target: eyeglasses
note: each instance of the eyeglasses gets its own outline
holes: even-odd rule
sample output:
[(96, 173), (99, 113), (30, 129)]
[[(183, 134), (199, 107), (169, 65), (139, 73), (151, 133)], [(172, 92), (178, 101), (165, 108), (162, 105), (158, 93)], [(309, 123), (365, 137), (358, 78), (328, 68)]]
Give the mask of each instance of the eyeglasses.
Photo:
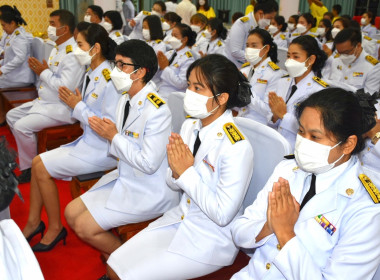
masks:
[(110, 63), (112, 68), (113, 68), (117, 67), (119, 70), (124, 71), (128, 65), (129, 66), (140, 67), (140, 65), (128, 63), (124, 63), (124, 62), (119, 60), (117, 61), (111, 61)]
[(355, 47), (354, 46), (351, 50), (347, 51), (339, 52), (340, 55), (351, 55), (353, 52), (354, 54), (357, 46), (356, 44)]

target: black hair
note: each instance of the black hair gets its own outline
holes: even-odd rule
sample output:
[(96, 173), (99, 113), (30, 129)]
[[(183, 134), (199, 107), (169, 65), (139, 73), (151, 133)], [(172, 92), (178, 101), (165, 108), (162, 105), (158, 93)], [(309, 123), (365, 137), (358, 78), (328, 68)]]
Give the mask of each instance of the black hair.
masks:
[(321, 21), (325, 27), (326, 28), (326, 32), (325, 36), (327, 41), (331, 41), (332, 40), (332, 36), (331, 32), (332, 28), (332, 24), (330, 20), (326, 19), (321, 19)]
[(243, 107), (248, 105), (251, 101), (251, 86), (247, 79), (229, 59), (222, 55), (216, 54), (211, 54), (194, 61), (189, 67), (187, 71), (187, 79), (189, 79), (190, 74), (194, 69), (198, 69), (197, 76), (198, 80), (205, 82), (207, 87), (210, 89), (216, 102), (218, 103), (217, 96), (222, 93), (228, 93), (229, 97), (227, 103), (227, 110), (236, 107)]
[(347, 19), (343, 17), (341, 17), (337, 19), (334, 21), (334, 23), (339, 21), (340, 22), (341, 22), (344, 28), (348, 28), (350, 25), (350, 20)]
[(126, 41), (116, 47), (116, 54), (126, 57), (130, 58), (134, 64), (139, 65), (134, 67), (135, 70), (141, 68), (146, 68), (146, 73), (142, 80), (145, 84), (149, 82), (153, 77), (157, 71), (158, 67), (158, 63), (157, 59), (156, 54), (152, 47), (145, 42), (141, 40), (135, 39), (130, 40)]
[(350, 20), (349, 23), (348, 27), (356, 29), (361, 30), (360, 24), (355, 20)]
[(17, 24), (15, 25), (28, 25), (22, 17), (21, 14), (15, 5), (14, 8), (7, 6), (11, 8), (10, 9), (6, 7), (6, 8), (3, 9), (6, 11), (2, 11), (0, 18), (3, 21), (9, 24), (10, 23), (13, 21)]
[(316, 26), (316, 22), (317, 22), (315, 17), (310, 14), (312, 13), (305, 13), (300, 16), (304, 18), (305, 18), (305, 19), (309, 25), (310, 24), (311, 24), (311, 28), (314, 28)]
[(349, 15), (345, 14), (345, 15), (340, 16), (340, 18), (344, 18), (348, 20), (351, 20), (353, 18)]
[(106, 17), (111, 21), (113, 28), (112, 30), (120, 30), (122, 28), (123, 24), (123, 22), (120, 13), (117, 11), (111, 10), (113, 11), (108, 11), (104, 13), (104, 17)]
[(357, 145), (351, 154), (356, 154), (363, 150), (365, 145), (363, 134), (369, 130), (375, 119), (373, 111), (370, 112), (372, 116), (372, 121), (367, 117), (368, 111), (361, 107), (362, 102), (360, 97), (355, 96), (355, 94), (339, 88), (327, 88), (313, 94), (300, 103), (300, 104), (296, 109), (296, 117), (299, 120), (303, 112), (306, 107), (315, 108), (320, 112), (322, 121), (325, 129), (332, 134), (333, 134), (337, 141), (344, 144), (350, 135), (357, 135)]
[(282, 16), (281, 16), (278, 15), (274, 17), (274, 20), (278, 25), (282, 25), (282, 28), (280, 30), (281, 32), (285, 32), (286, 31), (288, 26), (287, 22), (286, 22), (284, 17)]
[[(205, 5), (204, 3), (203, 9), (206, 11), (208, 11), (210, 7), (208, 1), (209, 0), (205, 0)], [(197, 12), (200, 8), (199, 0), (197, 0), (196, 8), (197, 10)]]
[(294, 24), (297, 25), (298, 24), (299, 16), (300, 15), (295, 14), (293, 15), (292, 15), (289, 17), (295, 19), (296, 23)]
[(178, 28), (178, 29), (180, 32), (182, 37), (187, 37), (188, 39), (186, 45), (190, 47), (194, 45), (196, 41), (196, 36), (197, 36), (195, 32), (187, 25), (185, 24), (179, 23), (173, 28)]
[(274, 12), (278, 12), (279, 8), (278, 3), (274, 0), (257, 0), (257, 4), (254, 7), (254, 13), (255, 13), (260, 10), (261, 10), (265, 13), (263, 14), (268, 14)]
[(321, 72), (324, 66), (327, 59), (327, 55), (325, 53), (319, 46), (317, 40), (309, 35), (304, 35), (296, 38), (292, 41), (290, 45), (295, 44), (299, 45), (300, 46), (302, 50), (306, 51), (308, 57), (312, 56), (310, 55), (315, 55), (316, 57), (314, 64), (312, 66), (312, 70), (314, 71), (315, 75), (321, 78), (322, 75)]
[(278, 61), (277, 56), (277, 47), (276, 43), (274, 43), (273, 39), (269, 32), (264, 29), (259, 28), (255, 28), (249, 32), (248, 37), (254, 34), (258, 35), (260, 38), (262, 42), (263, 46), (268, 45), (270, 48), (268, 54), (268, 58), (269, 56), (274, 63), (275, 63)]
[(240, 18), (244, 16), (245, 15), (241, 12), (235, 12), (232, 16), (232, 18), (231, 18), (233, 22), (234, 22)]
[(182, 19), (179, 15), (174, 12), (167, 12), (164, 16), (164, 18), (165, 20), (177, 23), (180, 23)]
[(59, 9), (61, 10), (56, 10), (51, 13), (50, 12), (50, 17), (57, 16), (59, 17), (59, 21), (62, 26), (66, 25), (67, 26), (69, 27), (69, 30), (71, 34), (74, 32), (75, 26), (75, 18), (73, 14), (69, 11), (64, 9)]
[(156, 4), (160, 6), (161, 7), (161, 11), (164, 12), (166, 12), (166, 6), (164, 2), (162, 1), (156, 1), (152, 4), (155, 5)]
[(209, 23), (208, 23), (212, 30), (216, 30), (217, 36), (224, 40), (226, 39), (227, 35), (227, 29), (224, 27), (223, 22), (221, 19), (215, 18), (213, 18), (209, 20)]
[(91, 23), (88, 28), (80, 32), (84, 37), (91, 47), (95, 45), (95, 43), (97, 43), (101, 46), (101, 50), (102, 56), (106, 58), (108, 60), (114, 60), (115, 58), (115, 50), (117, 45), (109, 36), (107, 31), (100, 25), (95, 23)]
[(0, 7), (0, 13), (5, 13), (9, 12), (10, 13), (14, 12), (13, 8), (9, 5), (3, 5), (1, 6)]
[(205, 26), (208, 24), (208, 20), (206, 16), (200, 13), (197, 13), (192, 16), (191, 17), (190, 22), (194, 22), (195, 21), (196, 23), (199, 22), (203, 23)]
[(159, 17), (155, 15), (150, 15), (146, 17), (145, 17), (143, 21), (147, 21), (149, 28), (150, 34), (150, 38), (151, 40), (155, 40), (160, 39), (161, 41), (164, 37), (163, 31), (162, 28), (161, 21)]
[(94, 14), (98, 16), (101, 21), (103, 17), (103, 15), (104, 13), (102, 8), (100, 6), (96, 5), (92, 5), (88, 6), (89, 7), (87, 8), (92, 10)]
[(338, 4), (334, 4), (336, 5), (333, 5), (332, 9), (336, 11), (339, 16), (340, 12), (341, 14), (342, 6)]
[(335, 36), (334, 43), (336, 45), (343, 42), (350, 41), (352, 46), (362, 42), (362, 38), (361, 31), (357, 29), (353, 28), (346, 28), (342, 30)]
[(367, 14), (368, 17), (371, 18), (370, 24), (374, 25), (375, 21), (375, 18), (373, 12), (369, 11), (367, 11), (363, 13), (364, 14), (362, 15)]
[(177, 3), (177, 0), (168, 0), (165, 2), (170, 2)]
[(323, 17), (328, 16), (330, 19), (331, 22), (334, 18), (334, 16), (332, 12), (325, 12), (323, 16)]
[(85, 30), (88, 29), (91, 23), (83, 21), (81, 22), (79, 22), (76, 27), (77, 31), (80, 32)]

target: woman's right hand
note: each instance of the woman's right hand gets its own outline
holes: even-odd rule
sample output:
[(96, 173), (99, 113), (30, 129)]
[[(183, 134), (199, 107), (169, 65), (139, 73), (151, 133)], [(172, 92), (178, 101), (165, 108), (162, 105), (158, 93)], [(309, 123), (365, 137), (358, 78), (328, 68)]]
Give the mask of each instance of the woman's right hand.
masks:
[(194, 162), (194, 157), (188, 146), (184, 143), (180, 135), (173, 132), (169, 138), (169, 143), (167, 146), (168, 162), (170, 167), (172, 171), (172, 178), (178, 179), (189, 167), (193, 166)]

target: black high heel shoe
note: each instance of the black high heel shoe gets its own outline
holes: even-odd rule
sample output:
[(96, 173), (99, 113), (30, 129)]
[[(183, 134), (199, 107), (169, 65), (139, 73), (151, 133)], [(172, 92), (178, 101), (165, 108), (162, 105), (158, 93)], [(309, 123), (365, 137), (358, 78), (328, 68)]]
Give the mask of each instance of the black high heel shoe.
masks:
[(39, 243), (32, 247), (32, 250), (35, 252), (44, 252), (52, 250), (59, 241), (63, 240), (63, 245), (66, 245), (67, 230), (64, 226), (62, 229), (55, 239), (49, 244), (45, 244)]
[(40, 234), (41, 234), (41, 239), (43, 238), (44, 232), (46, 228), (46, 227), (43, 221), (41, 221), (37, 228), (26, 238), (26, 239), (29, 243), (35, 235)]

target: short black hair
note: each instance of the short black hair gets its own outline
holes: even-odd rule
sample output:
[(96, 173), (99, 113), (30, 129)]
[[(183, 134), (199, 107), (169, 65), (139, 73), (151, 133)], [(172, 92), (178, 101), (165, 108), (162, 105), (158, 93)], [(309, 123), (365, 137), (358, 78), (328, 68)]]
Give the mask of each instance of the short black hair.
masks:
[(124, 42), (116, 47), (116, 54), (126, 57), (130, 58), (134, 64), (139, 65), (134, 67), (135, 70), (139, 68), (146, 68), (146, 73), (144, 77), (143, 76), (143, 81), (146, 85), (153, 77), (157, 71), (158, 67), (158, 63), (157, 59), (156, 54), (152, 47), (145, 42), (141, 40), (136, 39), (132, 39)]
[(278, 3), (274, 0), (258, 0), (257, 3), (254, 8), (254, 13), (255, 13), (260, 10), (261, 10), (265, 13), (263, 14), (268, 14), (274, 12), (278, 12), (279, 8)]
[(367, 11), (363, 13), (364, 14), (362, 15), (367, 14), (368, 17), (371, 18), (370, 24), (372, 24), (373, 25), (375, 21), (375, 18), (373, 12), (369, 11)]
[(155, 5), (156, 4), (160, 6), (161, 8), (162, 12), (166, 12), (166, 6), (164, 2), (162, 1), (156, 1), (152, 4)]
[(190, 47), (194, 45), (196, 41), (196, 36), (197, 36), (195, 32), (187, 25), (185, 24), (179, 23), (173, 28), (178, 28), (178, 29), (180, 32), (182, 37), (187, 37), (188, 39), (187, 43), (186, 45)]
[(248, 105), (251, 101), (251, 86), (247, 79), (229, 59), (222, 55), (216, 54), (211, 54), (194, 61), (189, 67), (187, 71), (187, 79), (189, 79), (190, 74), (194, 69), (198, 69), (197, 74), (197, 79), (205, 82), (207, 86), (211, 91), (217, 103), (217, 96), (222, 93), (229, 93), (229, 98), (227, 104), (227, 110), (236, 107), (243, 107)]
[(98, 19), (101, 19), (103, 18), (103, 14), (104, 14), (103, 10), (100, 6), (96, 5), (91, 5), (87, 7), (89, 8), (87, 9), (91, 9), (95, 15), (96, 15), (100, 18)]
[(332, 12), (325, 12), (323, 16), (328, 16), (330, 19), (331, 20), (335, 19), (334, 18), (334, 16)]
[(334, 43), (336, 45), (343, 42), (350, 41), (352, 46), (362, 42), (362, 38), (361, 31), (355, 28), (346, 28), (342, 30), (335, 36)]
[(83, 21), (81, 22), (79, 22), (76, 27), (77, 31), (80, 32), (87, 29), (90, 25), (91, 23)]
[(291, 15), (290, 18), (292, 18), (296, 21), (296, 25), (297, 23), (298, 25), (299, 15), (295, 14), (293, 15)]
[(177, 23), (180, 23), (182, 19), (179, 15), (173, 12), (167, 12), (164, 16), (164, 18), (165, 20)]
[(234, 22), (240, 18), (244, 16), (245, 15), (241, 12), (235, 12), (232, 16), (232, 21)]
[(117, 11), (115, 11), (111, 10), (113, 11), (108, 11), (104, 13), (104, 17), (106, 17), (111, 21), (113, 28), (112, 30), (120, 30), (122, 28), (123, 24), (123, 22), (120, 13)]
[(216, 30), (217, 36), (224, 40), (226, 39), (227, 35), (227, 29), (224, 27), (223, 22), (221, 19), (215, 18), (213, 18), (209, 20), (208, 25), (210, 26), (212, 30)]
[(342, 6), (338, 4), (334, 4), (336, 5), (333, 5), (332, 9), (335, 10), (338, 14), (338, 16), (341, 12), (342, 8)]
[(148, 24), (150, 33), (150, 39), (153, 40), (157, 40), (157, 39), (161, 40), (165, 37), (164, 36), (162, 28), (161, 20), (158, 16), (154, 15), (150, 15), (146, 17), (145, 17), (143, 21), (144, 22), (145, 20)]
[(304, 18), (305, 18), (305, 19), (309, 25), (310, 24), (311, 24), (311, 28), (313, 28), (317, 25), (316, 24), (317, 21), (315, 17), (310, 14), (312, 13), (305, 13), (300, 16)]
[(282, 28), (280, 30), (281, 32), (285, 32), (286, 31), (288, 26), (286, 20), (285, 22), (285, 18), (282, 16), (278, 15), (274, 17), (274, 21), (279, 25), (282, 25)]
[(69, 30), (71, 34), (74, 32), (75, 26), (75, 18), (73, 14), (69, 11), (64, 9), (59, 9), (61, 10), (56, 10), (51, 13), (50, 16), (50, 17), (57, 16), (59, 17), (59, 21), (62, 26), (66, 25), (67, 26), (69, 27)]
[(248, 37), (254, 34), (257, 35), (258, 35), (262, 42), (263, 46), (268, 45), (270, 48), (268, 54), (268, 55), (275, 64), (278, 61), (277, 56), (277, 46), (269, 32), (264, 29), (260, 28), (255, 28), (249, 32)]

